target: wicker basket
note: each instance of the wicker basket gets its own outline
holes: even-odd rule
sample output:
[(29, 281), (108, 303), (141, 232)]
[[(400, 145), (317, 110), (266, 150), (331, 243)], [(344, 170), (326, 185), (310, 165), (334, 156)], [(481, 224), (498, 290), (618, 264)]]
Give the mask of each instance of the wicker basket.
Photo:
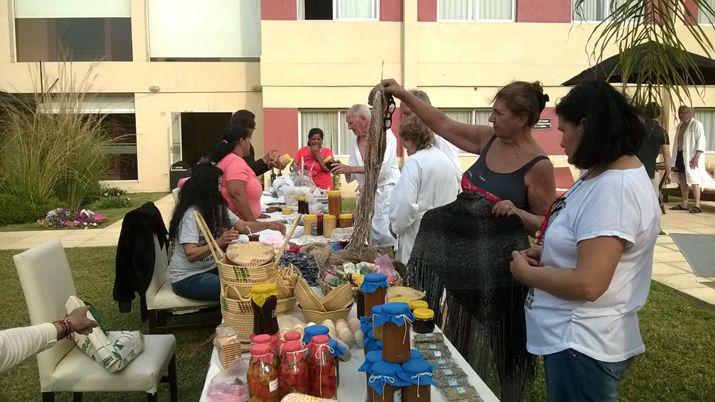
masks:
[(331, 290), (322, 300), (322, 305), (326, 311), (333, 311), (345, 309), (345, 308), (353, 303), (353, 297), (352, 286), (349, 284), (343, 284)]
[(319, 311), (325, 312), (325, 309), (320, 299), (310, 287), (307, 283), (304, 278), (299, 278), (296, 284), (294, 292), (295, 297), (300, 305), (310, 310)]
[(424, 299), (426, 292), (416, 290), (409, 287), (401, 286), (392, 286), (387, 290), (386, 299), (403, 298), (411, 301)]
[(299, 305), (298, 307), (299, 311), (303, 314), (305, 321), (308, 322), (322, 323), (324, 320), (329, 319), (335, 322), (340, 319), (347, 320), (351, 309), (351, 305), (347, 308), (339, 310), (327, 312), (303, 309)]
[(218, 355), (222, 365), (224, 369), (228, 368), (242, 353), (244, 351), (245, 345), (237, 339), (225, 339), (215, 339), (214, 342), (218, 351)]
[(225, 254), (229, 262), (238, 265), (251, 268), (265, 265), (274, 261), (275, 254), (271, 245), (258, 242), (251, 242), (247, 243), (233, 243), (228, 246)]

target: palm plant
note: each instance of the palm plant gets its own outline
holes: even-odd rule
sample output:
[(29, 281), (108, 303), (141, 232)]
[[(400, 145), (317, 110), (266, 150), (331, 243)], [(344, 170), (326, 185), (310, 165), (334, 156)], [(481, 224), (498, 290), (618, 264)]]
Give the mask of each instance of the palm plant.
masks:
[[(634, 101), (641, 104), (653, 101), (663, 104), (664, 97), (671, 99), (678, 99), (679, 103), (689, 103), (692, 88), (700, 92), (693, 84), (703, 82), (703, 78), (686, 48), (687, 39), (691, 38), (706, 56), (712, 58), (715, 49), (707, 31), (712, 28), (715, 11), (708, 0), (691, 0), (690, 2), (704, 14), (709, 25), (701, 26), (683, 0), (610, 0), (610, 15), (596, 26), (589, 36), (587, 44), (587, 49), (596, 62), (600, 62), (608, 50), (615, 46), (618, 50), (618, 56), (620, 63), (620, 71), (613, 71), (613, 75), (621, 75), (624, 93), (628, 82), (635, 84), (627, 89)], [(583, 16), (584, 6), (590, 0), (574, 0), (574, 16)], [(638, 45), (641, 51), (633, 51)]]

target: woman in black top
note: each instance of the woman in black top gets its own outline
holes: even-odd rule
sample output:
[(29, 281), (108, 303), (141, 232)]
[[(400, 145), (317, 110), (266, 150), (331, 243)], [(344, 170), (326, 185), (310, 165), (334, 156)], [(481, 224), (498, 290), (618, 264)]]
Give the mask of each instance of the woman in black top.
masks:
[(465, 172), (462, 179), (463, 191), (475, 191), (484, 194), (494, 205), (492, 212), (498, 216), (518, 215), (531, 235), (537, 231), (555, 198), (554, 166), (531, 134), (531, 128), (536, 124), (548, 98), (539, 82), (530, 83), (515, 81), (500, 89), (496, 95), (489, 120), (493, 126), (463, 124), (453, 120), (436, 108), (422, 101), (391, 79), (383, 81), (386, 92), (400, 99), (435, 132), (462, 150), (481, 155), (476, 163)]

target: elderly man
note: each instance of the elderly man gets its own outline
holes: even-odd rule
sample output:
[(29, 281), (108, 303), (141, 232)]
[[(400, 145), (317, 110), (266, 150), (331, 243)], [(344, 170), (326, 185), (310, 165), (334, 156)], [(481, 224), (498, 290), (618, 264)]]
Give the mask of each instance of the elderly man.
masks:
[[(381, 167), (374, 201), (375, 203), (371, 237), (374, 246), (381, 247), (394, 247), (395, 241), (389, 230), (389, 203), (392, 191), (400, 176), (397, 160), (397, 140), (391, 130), (386, 131), (386, 149)], [(370, 109), (367, 105), (357, 104), (349, 108), (346, 115), (346, 120), (348, 127), (356, 137), (356, 142), (351, 144), (348, 165), (337, 163), (330, 170), (335, 174), (345, 174), (347, 182), (357, 180), (359, 194), (365, 182), (363, 155), (367, 153), (367, 138), (371, 121)]]
[[(701, 122), (693, 118), (694, 112), (692, 108), (687, 106), (680, 106), (678, 110), (678, 116), (681, 122), (677, 127), (677, 132), (672, 151), (672, 160), (678, 174), (679, 186), (681, 190), (682, 203), (671, 208), (673, 210), (687, 210), (691, 213), (701, 213), (700, 202), (700, 191), (706, 176), (704, 151), (705, 153), (706, 147), (704, 128)], [(691, 185), (695, 204), (692, 208), (688, 209), (689, 191)]]

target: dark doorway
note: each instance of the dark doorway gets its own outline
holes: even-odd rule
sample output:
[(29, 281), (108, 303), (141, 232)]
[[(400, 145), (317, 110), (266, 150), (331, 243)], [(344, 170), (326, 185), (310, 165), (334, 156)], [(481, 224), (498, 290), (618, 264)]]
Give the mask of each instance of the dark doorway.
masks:
[(199, 161), (201, 157), (210, 155), (213, 148), (219, 140), (223, 130), (228, 124), (232, 115), (230, 112), (222, 113), (210, 113), (181, 113), (181, 142), (182, 160), (190, 166), (194, 166)]
[(304, 0), (305, 20), (332, 20), (333, 16), (332, 1), (327, 0)]

